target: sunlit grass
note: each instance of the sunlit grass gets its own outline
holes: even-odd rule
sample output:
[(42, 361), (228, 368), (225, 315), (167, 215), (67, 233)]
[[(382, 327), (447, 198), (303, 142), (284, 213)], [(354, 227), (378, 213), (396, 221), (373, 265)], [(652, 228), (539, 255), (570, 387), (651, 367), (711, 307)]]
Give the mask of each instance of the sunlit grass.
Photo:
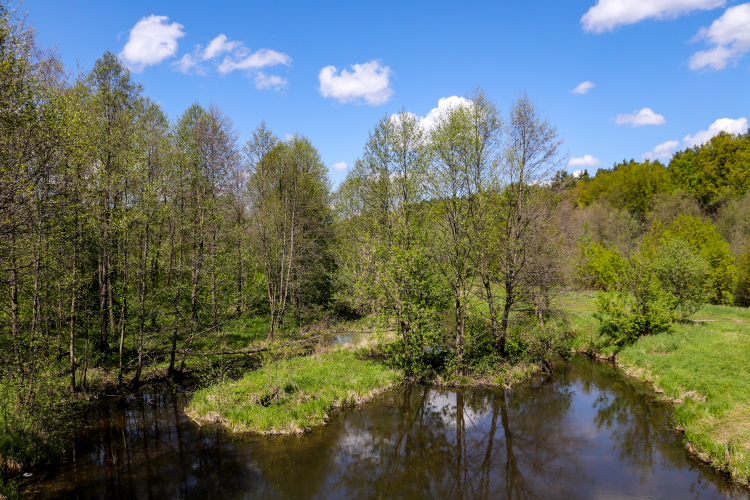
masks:
[(337, 350), (333, 352), (316, 356), (275, 361), (261, 369), (247, 374), (238, 381), (220, 383), (195, 393), (187, 410), (188, 415), (201, 422), (218, 422), (235, 431), (267, 434), (298, 433), (323, 424), (328, 420), (330, 412), (337, 408), (364, 402), (398, 383), (404, 375), (375, 361), (361, 359), (351, 351)]
[(636, 343), (624, 349), (618, 356), (618, 362), (643, 378), (650, 378), (667, 399), (676, 401), (675, 423), (685, 429), (686, 442), (705, 459), (732, 473), (739, 480), (746, 483), (750, 481), (750, 364), (750, 330), (744, 322), (750, 315), (746, 309), (720, 306), (706, 306), (695, 316), (703, 320), (674, 325), (673, 332), (641, 337)]

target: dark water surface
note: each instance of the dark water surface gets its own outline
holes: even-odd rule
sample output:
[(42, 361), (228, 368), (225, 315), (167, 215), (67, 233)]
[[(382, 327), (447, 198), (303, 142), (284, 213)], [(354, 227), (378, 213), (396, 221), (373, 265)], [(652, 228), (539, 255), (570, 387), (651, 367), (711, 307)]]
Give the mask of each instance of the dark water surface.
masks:
[(736, 489), (726, 479), (692, 459), (684, 450), (680, 435), (670, 429), (671, 407), (655, 402), (647, 387), (628, 380), (610, 366), (580, 359), (560, 366), (554, 375), (539, 378), (512, 391), (485, 389), (456, 390), (422, 386), (404, 387), (367, 405), (338, 414), (330, 424), (303, 436), (267, 437), (237, 437), (213, 427), (199, 427), (183, 415), (185, 396), (143, 392), (137, 397), (106, 400), (92, 407), (87, 416), (90, 425), (77, 431), (68, 463), (38, 471), (22, 487), (31, 498), (119, 499), (224, 498), (301, 499), (368, 498), (679, 499), (750, 498), (746, 490)]

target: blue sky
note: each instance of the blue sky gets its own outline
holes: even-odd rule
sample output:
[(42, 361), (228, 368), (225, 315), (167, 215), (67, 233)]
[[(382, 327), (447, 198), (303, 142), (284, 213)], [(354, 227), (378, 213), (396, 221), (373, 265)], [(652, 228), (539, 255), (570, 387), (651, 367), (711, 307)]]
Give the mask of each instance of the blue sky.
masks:
[(660, 158), (666, 162), (673, 151), (703, 141), (720, 130), (743, 132), (750, 117), (750, 4), (728, 0), (585, 0), (521, 2), (256, 2), (132, 1), (128, 2), (25, 0), (24, 5), (43, 45), (57, 45), (67, 68), (88, 70), (107, 48), (134, 69), (134, 78), (144, 85), (146, 95), (159, 102), (172, 119), (194, 102), (217, 105), (232, 117), (243, 144), (263, 118), (280, 137), (297, 132), (308, 136), (319, 150), (335, 184), (345, 177), (342, 163), (353, 165), (377, 119), (405, 108), (423, 118), (439, 105), (440, 98), (463, 95), (480, 84), (504, 112), (521, 89), (527, 91), (563, 136), (571, 159), (569, 171), (587, 168), (591, 172), (624, 159)]

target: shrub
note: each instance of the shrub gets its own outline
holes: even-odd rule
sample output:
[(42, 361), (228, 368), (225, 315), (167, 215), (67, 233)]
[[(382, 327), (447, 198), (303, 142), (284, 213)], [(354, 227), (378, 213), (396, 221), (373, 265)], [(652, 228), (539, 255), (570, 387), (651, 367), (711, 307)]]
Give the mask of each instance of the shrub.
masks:
[(688, 243), (681, 239), (674, 238), (666, 241), (659, 249), (659, 255), (655, 263), (654, 270), (664, 290), (671, 295), (670, 308), (677, 318), (683, 319), (699, 310), (702, 305), (709, 299), (711, 293), (710, 284), (710, 266), (705, 260), (694, 252)]

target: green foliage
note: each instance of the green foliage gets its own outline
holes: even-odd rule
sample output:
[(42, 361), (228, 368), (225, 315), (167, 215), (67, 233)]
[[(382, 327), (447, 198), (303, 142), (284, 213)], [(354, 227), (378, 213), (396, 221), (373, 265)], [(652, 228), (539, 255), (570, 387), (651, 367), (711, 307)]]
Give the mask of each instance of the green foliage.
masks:
[(710, 221), (702, 221), (699, 217), (689, 216), (679, 216), (666, 229), (658, 222), (654, 224), (646, 238), (647, 244), (658, 247), (670, 240), (678, 239), (687, 243), (691, 251), (707, 262), (710, 268), (709, 279), (709, 286), (710, 290), (709, 301), (715, 304), (730, 304), (733, 300), (731, 293), (733, 282), (732, 276), (734, 271), (733, 264), (734, 258), (728, 244)]
[(617, 251), (613, 248), (605, 248), (602, 244), (597, 241), (590, 241), (582, 244), (582, 257), (577, 272), (579, 276), (588, 286), (604, 290), (609, 290), (617, 288), (626, 270), (626, 263)]
[(656, 194), (670, 191), (670, 187), (667, 177), (667, 170), (659, 161), (638, 163), (632, 161), (616, 165), (611, 170), (599, 169), (590, 182), (581, 182), (576, 185), (576, 200), (579, 205), (589, 206), (596, 200), (603, 200), (614, 207), (628, 210), (642, 220), (652, 207), (653, 199)]
[(4, 479), (0, 477), (0, 496), (5, 500), (22, 500), (24, 497), (19, 493), (14, 481), (9, 481)]
[(750, 307), (750, 245), (745, 252), (738, 260), (736, 267), (737, 271), (735, 289), (735, 301), (737, 305), (745, 307)]
[(73, 407), (64, 401), (63, 395), (66, 391), (66, 383), (52, 372), (38, 373), (35, 381), (22, 381), (12, 378), (0, 379), (0, 460), (4, 466), (9, 463), (26, 466), (50, 462), (60, 458), (64, 450), (66, 433), (72, 425)]
[(606, 291), (600, 291), (597, 295), (597, 318), (600, 322), (599, 333), (609, 338), (616, 348), (621, 348), (641, 336), (659, 333), (670, 330), (672, 296), (664, 290), (658, 278), (652, 258), (646, 252), (639, 250), (627, 258), (625, 270), (616, 286)]
[(694, 252), (688, 243), (680, 239), (669, 239), (660, 246), (654, 270), (664, 290), (671, 295), (671, 309), (681, 320), (697, 312), (710, 297), (710, 266), (705, 260)]
[(750, 186), (750, 136), (735, 136), (725, 132), (721, 132), (706, 143), (675, 154), (669, 164), (668, 174), (671, 184), (690, 193), (705, 207), (718, 198), (721, 194), (727, 190), (739, 195), (745, 194)]

